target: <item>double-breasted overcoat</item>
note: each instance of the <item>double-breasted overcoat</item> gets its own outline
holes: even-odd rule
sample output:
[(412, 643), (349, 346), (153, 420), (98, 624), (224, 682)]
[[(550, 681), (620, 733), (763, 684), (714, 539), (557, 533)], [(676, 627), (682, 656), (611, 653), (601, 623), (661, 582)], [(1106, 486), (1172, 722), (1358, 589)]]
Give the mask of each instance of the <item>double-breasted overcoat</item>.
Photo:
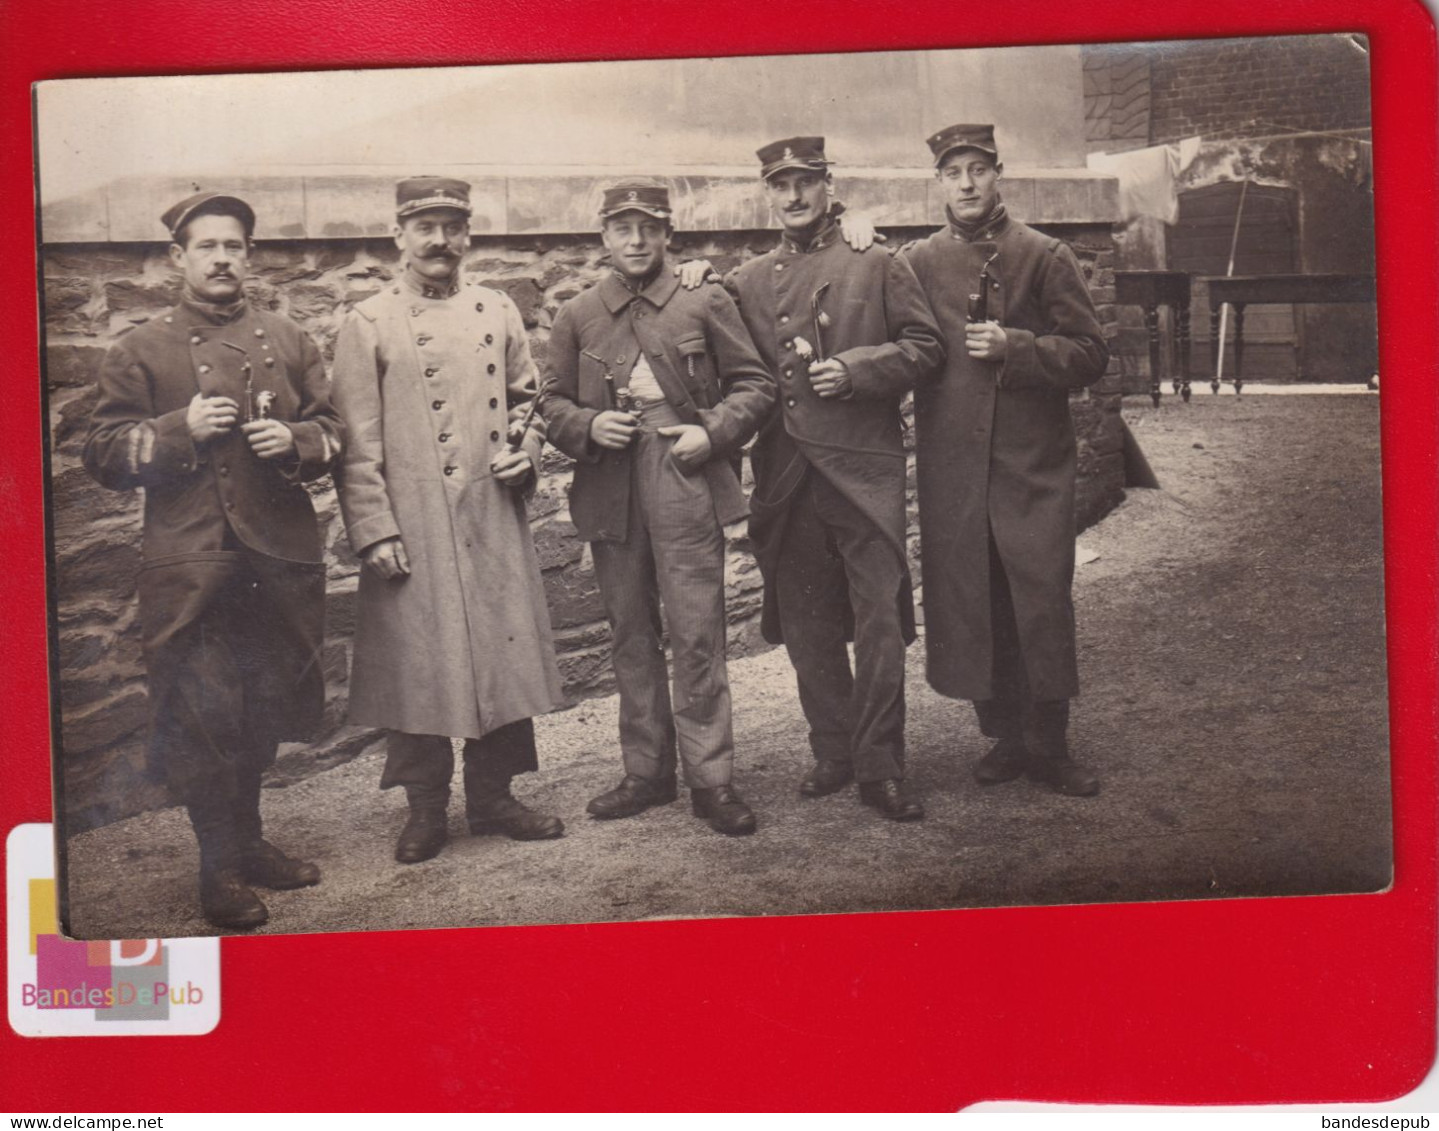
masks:
[[(550, 711), (563, 703), (546, 605), (522, 490), (496, 480), (489, 467), (537, 391), (536, 372), (518, 309), (508, 295), (473, 284), (433, 288), (407, 275), (355, 307), (342, 326), (333, 369), (335, 403), (352, 438), (336, 480), (351, 547), (358, 555), (381, 540), (400, 537), (409, 559), (410, 575), (387, 580), (362, 569), (350, 689), (349, 721), (417, 734), (478, 738), (508, 723)], [(523, 446), (537, 469), (544, 431), (537, 417), (524, 435)]]
[[(928, 682), (943, 695), (974, 700), (991, 698), (993, 651), (989, 541), (992, 534), (1009, 583), (1031, 694), (1036, 701), (1069, 698), (1078, 692), (1071, 585), (1074, 569), (1076, 442), (1069, 406), (1070, 393), (1096, 382), (1107, 368), (1108, 349), (1077, 259), (1066, 245), (1006, 216), (968, 240), (953, 224), (905, 250), (949, 345), (947, 365), (937, 379), (919, 384), (915, 396), (916, 447)], [(1002, 362), (971, 358), (964, 346), (968, 296), (979, 291), (981, 267), (997, 250), (998, 258), (989, 266), (988, 315), (1004, 327), (1008, 345)]]

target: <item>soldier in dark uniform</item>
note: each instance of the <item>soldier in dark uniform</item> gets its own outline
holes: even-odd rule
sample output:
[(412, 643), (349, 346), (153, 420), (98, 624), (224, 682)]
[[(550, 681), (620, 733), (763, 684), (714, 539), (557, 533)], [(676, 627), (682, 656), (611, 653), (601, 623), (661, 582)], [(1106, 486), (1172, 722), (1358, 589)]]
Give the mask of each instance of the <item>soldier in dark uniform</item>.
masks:
[[(904, 649), (916, 636), (905, 542), (905, 459), (900, 404), (905, 394), (944, 361), (944, 347), (923, 292), (907, 262), (876, 246), (854, 251), (842, 239), (823, 138), (796, 136), (758, 150), (766, 191), (784, 229), (778, 248), (739, 267), (728, 281), (760, 353), (778, 380), (779, 400), (751, 451), (756, 485), (751, 502), (750, 536), (765, 582), (762, 628), (767, 640), (785, 643), (796, 673), (815, 763), (799, 787), (803, 796), (822, 797), (858, 779), (860, 800), (895, 821), (921, 818), (924, 808), (904, 787)], [(845, 639), (854, 641), (855, 666), (852, 672)]]
[[(1078, 692), (1073, 603), (1076, 444), (1069, 407), (1069, 394), (1098, 380), (1106, 370), (1108, 350), (1077, 260), (1067, 246), (1009, 217), (1000, 196), (1001, 169), (992, 125), (960, 124), (928, 139), (946, 202), (948, 226), (906, 251), (950, 347), (944, 376), (915, 390), (915, 417), (928, 680), (942, 695), (973, 700), (983, 733), (997, 741), (974, 770), (984, 785), (1027, 775), (1062, 793), (1086, 797), (1099, 791), (1098, 778), (1070, 758), (1066, 737), (1070, 698)], [(985, 292), (985, 321), (969, 318), (969, 295)]]
[(182, 300), (168, 313), (128, 333), (107, 352), (98, 375), (99, 395), (84, 448), (84, 466), (100, 483), (115, 490), (145, 488), (143, 566), (137, 581), (151, 716), (150, 761), (187, 808), (200, 848), (200, 898), (205, 919), (218, 927), (249, 928), (265, 923), (268, 911), (250, 885), (286, 890), (319, 883), (319, 868), (288, 856), (262, 838), (260, 776), (274, 758), (278, 741), (307, 738), (321, 716), (324, 569), (315, 513), (304, 483), (327, 473), (342, 450), (342, 429), (331, 407), (324, 366), (313, 342), (293, 321), (250, 306), (242, 292), (255, 220), (251, 206), (233, 196), (202, 192), (175, 205), (161, 218), (171, 235), (170, 258), (183, 275)]
[[(580, 537), (589, 542), (612, 633), (625, 776), (619, 786), (591, 800), (587, 811), (601, 819), (625, 818), (676, 798), (676, 750), (691, 794), (693, 812), (726, 836), (753, 833), (756, 818), (731, 785), (734, 752), (725, 647), (723, 526), (744, 519), (746, 508), (733, 460), (774, 403), (774, 384), (729, 296), (719, 287), (685, 291), (666, 264), (666, 246), (672, 231), (668, 187), (653, 181), (631, 180), (607, 188), (600, 213), (614, 272), (561, 308), (549, 340), (544, 410), (552, 443), (578, 461), (569, 506)], [(668, 693), (660, 614), (661, 606), (673, 653), (673, 694)]]

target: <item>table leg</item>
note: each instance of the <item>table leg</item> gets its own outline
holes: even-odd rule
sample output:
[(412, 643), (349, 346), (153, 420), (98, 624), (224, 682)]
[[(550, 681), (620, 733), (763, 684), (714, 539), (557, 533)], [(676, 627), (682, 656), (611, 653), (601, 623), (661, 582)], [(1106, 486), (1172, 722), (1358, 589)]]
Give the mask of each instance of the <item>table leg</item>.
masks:
[(1210, 311), (1211, 333), (1211, 341), (1213, 352), (1214, 375), (1210, 384), (1213, 393), (1218, 394), (1220, 386), (1219, 375), (1222, 363), (1223, 344), (1220, 339), (1221, 313), (1222, 305), (1212, 306)]
[(1144, 306), (1145, 322), (1148, 336), (1150, 371), (1150, 395), (1155, 409), (1160, 405), (1160, 343), (1158, 309), (1157, 305), (1151, 303)]
[(1234, 304), (1235, 316), (1235, 351), (1234, 382), (1236, 395), (1242, 392), (1242, 374), (1243, 336), (1245, 303)]
[(1179, 371), (1176, 375), (1176, 390), (1187, 404), (1191, 397), (1190, 376), (1190, 310), (1187, 303), (1178, 303), (1176, 307), (1176, 328), (1178, 363)]

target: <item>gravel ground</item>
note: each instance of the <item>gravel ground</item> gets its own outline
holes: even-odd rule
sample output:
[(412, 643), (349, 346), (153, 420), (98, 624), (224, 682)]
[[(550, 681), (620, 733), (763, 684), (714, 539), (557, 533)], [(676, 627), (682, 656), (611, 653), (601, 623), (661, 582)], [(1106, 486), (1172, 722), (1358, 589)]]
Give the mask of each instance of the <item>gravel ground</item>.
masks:
[[(541, 772), (517, 783), (517, 794), (567, 821), (565, 838), (536, 844), (465, 835), (458, 797), (451, 803), (453, 841), (437, 860), (406, 868), (390, 857), (405, 805), (399, 790), (379, 793), (380, 746), (344, 765), (264, 795), (268, 837), (323, 868), (320, 887), (265, 896), (272, 920), (260, 933), (724, 916), (1366, 891), (1389, 885), (1391, 849), (1379, 498), (1378, 398), (1372, 396), (1212, 397), (1198, 390), (1192, 404), (1131, 398), (1125, 413), (1163, 488), (1137, 491), (1082, 539), (1076, 590), (1084, 695), (1074, 704), (1073, 752), (1102, 776), (1097, 799), (1061, 798), (1025, 781), (981, 789), (969, 772), (986, 747), (967, 705), (940, 699), (923, 684), (923, 646), (911, 648), (908, 738), (912, 782), (929, 810), (924, 822), (897, 826), (859, 805), (852, 789), (816, 802), (796, 795), (810, 756), (786, 657), (778, 650), (731, 664), (738, 759), (737, 784), (761, 820), (756, 836), (731, 840), (713, 833), (680, 802), (626, 821), (599, 823), (583, 815), (587, 799), (618, 781), (615, 698), (592, 700), (538, 722)], [(195, 846), (182, 811), (170, 808), (74, 836), (68, 846), (73, 931), (83, 937), (173, 937), (214, 932), (198, 917)]]

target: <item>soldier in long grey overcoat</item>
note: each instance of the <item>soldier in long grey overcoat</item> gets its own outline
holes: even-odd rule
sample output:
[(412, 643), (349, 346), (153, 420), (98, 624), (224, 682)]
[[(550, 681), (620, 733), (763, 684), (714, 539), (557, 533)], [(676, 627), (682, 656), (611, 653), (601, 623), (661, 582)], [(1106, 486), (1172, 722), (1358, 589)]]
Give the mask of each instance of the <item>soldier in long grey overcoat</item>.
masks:
[[(1096, 777), (1070, 759), (1066, 740), (1069, 700), (1078, 690), (1073, 603), (1076, 446), (1068, 395), (1100, 379), (1109, 353), (1085, 282), (1071, 249), (1008, 216), (998, 193), (1002, 173), (991, 125), (950, 126), (929, 139), (947, 204), (948, 226), (906, 251), (949, 345), (943, 377), (919, 384), (914, 399), (928, 682), (943, 695), (974, 700), (982, 731), (998, 741), (974, 771), (983, 784), (1009, 780), (1026, 772), (1063, 793), (1088, 796), (1099, 789)], [(983, 294), (985, 322), (971, 320), (970, 297)]]
[(202, 913), (215, 926), (250, 929), (266, 922), (269, 910), (249, 885), (285, 890), (319, 883), (318, 866), (288, 856), (262, 838), (261, 779), (281, 740), (307, 739), (322, 716), (324, 564), (315, 512), (304, 484), (327, 473), (340, 453), (342, 436), (319, 351), (295, 322), (251, 305), (243, 294), (255, 221), (253, 209), (238, 197), (206, 191), (175, 204), (161, 219), (172, 236), (170, 259), (184, 273), (181, 300), (173, 309), (122, 336), (105, 355), (83, 456), (85, 468), (106, 488), (144, 490), (143, 564), (137, 582), (150, 714), (149, 763), (186, 807), (200, 847)]
[(340, 502), (352, 548), (362, 559), (348, 721), (390, 729), (381, 789), (404, 785), (411, 813), (397, 844), (396, 859), (409, 864), (435, 856), (447, 840), (446, 808), (453, 769), (452, 737), (462, 737), (467, 819), (473, 833), (499, 832), (517, 839), (549, 839), (564, 831), (559, 819), (534, 812), (511, 796), (511, 777), (537, 768), (532, 717), (563, 705), (547, 610), (525, 506), (525, 488), (534, 484), (544, 437), (542, 422), (527, 411), (537, 392), (537, 374), (518, 309), (504, 293), (460, 281), (459, 266), (469, 239), (469, 185), (453, 178), (415, 177), (398, 183), (396, 240), (406, 262), (400, 279), (354, 308), (342, 327), (334, 364), (334, 402), (354, 439), (337, 477)]

